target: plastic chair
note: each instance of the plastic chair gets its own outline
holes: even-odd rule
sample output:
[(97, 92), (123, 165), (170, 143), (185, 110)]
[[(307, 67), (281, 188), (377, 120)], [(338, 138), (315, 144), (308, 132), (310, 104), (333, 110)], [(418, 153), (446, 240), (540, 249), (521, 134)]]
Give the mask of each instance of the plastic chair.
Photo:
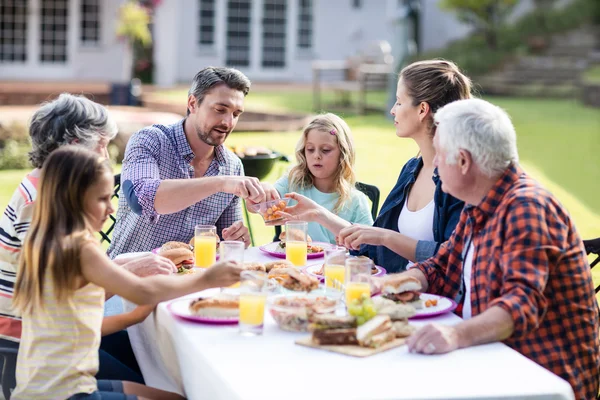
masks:
[[(101, 231), (99, 233), (101, 237), (100, 241), (102, 242), (107, 241), (110, 245), (111, 241), (110, 236), (115, 226), (116, 218), (112, 213), (109, 217), (111, 221), (110, 225), (106, 231), (107, 232)], [(114, 177), (115, 183), (115, 188), (111, 199), (119, 198), (119, 192), (121, 185), (120, 178), (120, 174), (116, 174)]]
[(2, 359), (2, 370), (0, 378), (0, 384), (2, 387), (3, 395), (6, 400), (10, 400), (12, 390), (16, 387), (16, 363), (19, 346), (18, 342), (2, 341), (6, 344), (0, 346), (0, 356)]
[[(358, 190), (365, 194), (369, 199), (372, 202), (371, 213), (374, 221), (377, 217), (378, 210), (380, 198), (380, 191), (377, 186), (364, 183), (358, 181), (355, 186), (357, 190)], [(279, 236), (282, 231), (281, 226), (275, 226), (275, 232), (274, 241), (279, 241)]]
[[(591, 261), (590, 268), (594, 268), (600, 261), (600, 237), (595, 239), (583, 240), (587, 255), (592, 254), (597, 256), (594, 261)], [(595, 289), (596, 293), (600, 292), (600, 284)]]

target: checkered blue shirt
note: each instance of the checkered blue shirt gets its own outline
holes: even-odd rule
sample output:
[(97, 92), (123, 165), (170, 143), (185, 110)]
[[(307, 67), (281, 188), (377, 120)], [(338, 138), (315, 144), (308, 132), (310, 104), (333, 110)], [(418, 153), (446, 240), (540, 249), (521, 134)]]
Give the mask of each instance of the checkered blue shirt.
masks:
[[(127, 145), (121, 178), (121, 187), (116, 225), (108, 254), (112, 258), (122, 253), (144, 251), (154, 249), (171, 240), (187, 242), (193, 237), (195, 224), (215, 224), (220, 237), (222, 229), (228, 227), (234, 222), (242, 219), (242, 214), (240, 198), (228, 193), (217, 193), (181, 211), (170, 214), (159, 215), (154, 208), (155, 196), (161, 180), (174, 179), (194, 179), (194, 168), (189, 164), (195, 156), (184, 134), (183, 120), (173, 125), (155, 125), (143, 129), (132, 136)], [(241, 159), (223, 146), (217, 146), (215, 150), (215, 156), (204, 176), (244, 175)]]

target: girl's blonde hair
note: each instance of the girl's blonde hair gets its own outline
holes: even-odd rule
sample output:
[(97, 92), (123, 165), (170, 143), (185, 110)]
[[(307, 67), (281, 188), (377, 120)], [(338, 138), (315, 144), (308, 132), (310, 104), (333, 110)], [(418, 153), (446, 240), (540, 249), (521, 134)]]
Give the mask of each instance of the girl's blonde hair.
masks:
[(52, 152), (43, 165), (37, 197), (34, 203), (33, 218), (23, 246), (15, 287), (13, 306), (24, 315), (38, 308), (43, 309), (42, 299), (46, 274), (50, 274), (53, 290), (59, 302), (68, 301), (76, 289), (78, 279), (81, 275), (80, 250), (84, 243), (94, 239), (84, 212), (84, 198), (87, 191), (104, 173), (112, 173), (108, 160), (81, 146), (71, 146), (60, 148)]
[(342, 209), (344, 205), (351, 197), (351, 193), (356, 182), (355, 172), (354, 174), (355, 153), (353, 140), (350, 129), (346, 122), (337, 115), (331, 113), (327, 113), (316, 116), (305, 128), (302, 135), (296, 146), (295, 152), (297, 163), (290, 171), (289, 176), (289, 185), (291, 190), (304, 189), (311, 187), (314, 183), (314, 177), (308, 167), (305, 154), (305, 150), (308, 133), (312, 130), (316, 130), (332, 134), (336, 139), (340, 152), (340, 165), (336, 173), (335, 180), (335, 191), (339, 194), (339, 198), (334, 207), (333, 211), (337, 213)]

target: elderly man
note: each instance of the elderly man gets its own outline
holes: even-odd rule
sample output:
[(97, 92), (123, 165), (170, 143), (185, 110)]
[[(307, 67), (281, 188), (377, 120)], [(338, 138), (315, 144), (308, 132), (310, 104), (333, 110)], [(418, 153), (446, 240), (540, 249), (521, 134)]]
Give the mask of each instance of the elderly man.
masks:
[(455, 326), (426, 325), (407, 340), (410, 351), (429, 354), (444, 353), (460, 348), (497, 341), (501, 341), (568, 381), (572, 386), (577, 399), (595, 399), (598, 393), (599, 353), (599, 317), (590, 270), (582, 241), (567, 212), (555, 197), (524, 172), (518, 163), (515, 131), (507, 113), (482, 99), (460, 100), (445, 106), (436, 113), (437, 132), (434, 141), (437, 153), (435, 162), (445, 191), (467, 203), (454, 233), (434, 257), (419, 264), (406, 273), (419, 279), (425, 291), (456, 299), (464, 321)]
[(170, 126), (155, 125), (143, 129), (135, 134), (128, 143), (121, 176), (124, 194), (120, 199), (113, 241), (108, 251), (111, 258), (126, 252), (146, 251), (160, 246), (168, 241), (180, 241), (187, 242), (194, 236), (194, 228), (196, 224), (215, 225), (221, 239), (242, 241), (248, 246), (250, 242), (248, 231), (243, 224), (240, 198), (246, 198), (254, 202), (262, 202), (265, 198), (264, 188), (256, 178), (245, 177), (240, 159), (224, 147), (224, 142), (235, 127), (244, 109), (244, 99), (250, 88), (250, 80), (236, 69), (208, 67), (198, 72), (193, 80), (188, 97), (186, 118)]

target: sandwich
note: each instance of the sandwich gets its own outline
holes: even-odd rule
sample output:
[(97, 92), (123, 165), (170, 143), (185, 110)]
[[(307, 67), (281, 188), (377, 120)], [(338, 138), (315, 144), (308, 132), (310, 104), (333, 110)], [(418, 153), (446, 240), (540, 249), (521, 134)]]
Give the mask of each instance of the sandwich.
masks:
[(190, 311), (193, 315), (204, 317), (231, 318), (239, 317), (239, 298), (231, 296), (221, 295), (209, 298), (199, 298), (191, 302), (189, 307)]
[(188, 245), (188, 248), (181, 247), (164, 250), (160, 250), (159, 255), (167, 258), (173, 262), (176, 265), (178, 274), (189, 274), (195, 272), (194, 268), (194, 256)]
[(266, 272), (266, 268), (265, 265), (259, 262), (245, 262), (243, 266), (243, 270), (255, 271), (259, 271)]
[(315, 344), (322, 345), (358, 345), (356, 333), (356, 318), (349, 316), (339, 316), (332, 314), (315, 314), (311, 316), (311, 323), (308, 329), (312, 331), (312, 339)]
[(319, 279), (317, 278), (306, 275), (295, 269), (287, 269), (287, 278), (282, 279), (281, 286), (289, 290), (296, 291), (302, 291), (309, 292), (318, 288), (319, 283)]
[(393, 301), (396, 303), (407, 304), (412, 306), (416, 309), (423, 308), (423, 302), (420, 297), (421, 293), (419, 292), (422, 287), (420, 281), (416, 278), (402, 274), (394, 274), (388, 276), (383, 282), (382, 293), (382, 297)]
[(270, 273), (272, 270), (279, 269), (291, 268), (295, 268), (294, 264), (287, 260), (279, 260), (275, 261), (269, 262), (263, 265), (265, 265), (266, 272)]
[(415, 314), (415, 308), (411, 305), (406, 304), (402, 303), (396, 303), (395, 301), (382, 297), (376, 297), (372, 299), (378, 314), (383, 315), (388, 315), (392, 321), (405, 321), (411, 317)]
[(289, 276), (289, 270), (295, 269), (293, 268), (278, 268), (276, 269), (272, 269), (268, 274), (268, 279), (274, 279), (278, 283), (281, 285)]
[(386, 315), (377, 315), (357, 328), (356, 333), (357, 340), (360, 346), (366, 347), (377, 348), (395, 339), (397, 335), (392, 327), (392, 323), (390, 317)]
[(343, 316), (332, 314), (313, 314), (310, 319), (312, 323), (308, 326), (310, 331), (320, 330), (337, 329), (349, 329), (357, 327), (357, 322), (355, 317), (349, 315)]
[(183, 242), (175, 241), (170, 241), (163, 244), (160, 249), (159, 254), (163, 251), (179, 248), (184, 248), (188, 250), (191, 250), (191, 246)]

